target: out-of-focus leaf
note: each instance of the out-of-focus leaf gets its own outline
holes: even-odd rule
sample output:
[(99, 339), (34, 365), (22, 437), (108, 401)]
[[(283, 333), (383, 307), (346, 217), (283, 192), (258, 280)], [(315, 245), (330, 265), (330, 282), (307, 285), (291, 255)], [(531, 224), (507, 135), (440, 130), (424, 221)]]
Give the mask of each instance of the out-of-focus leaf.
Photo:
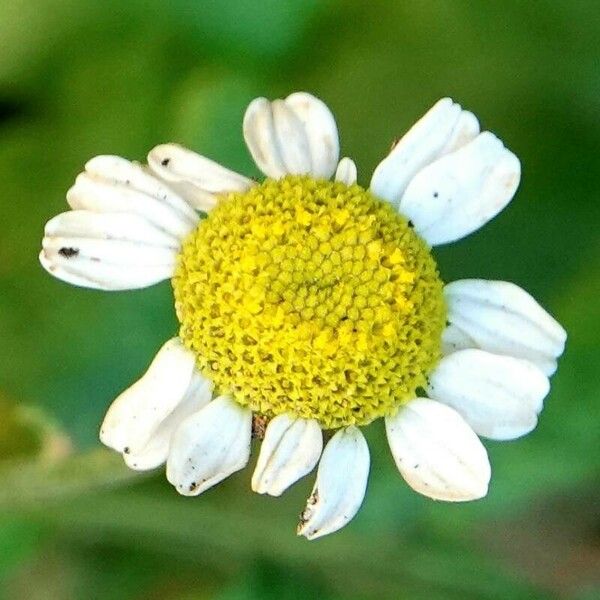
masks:
[(594, 585), (587, 588), (576, 594), (573, 598), (573, 600), (596, 600), (600, 595), (600, 585)]
[(8, 510), (32, 505), (44, 507), (50, 501), (94, 491), (104, 488), (112, 488), (141, 476), (125, 467), (120, 456), (107, 450), (100, 449), (62, 460), (50, 465), (35, 461), (26, 461), (0, 470), (0, 509)]
[(392, 597), (398, 588), (409, 594), (420, 589), (431, 589), (433, 596), (489, 598), (529, 598), (533, 588), (519, 582), (508, 573), (500, 571), (464, 544), (448, 538), (436, 538), (434, 533), (424, 538), (401, 538), (392, 531), (371, 536), (350, 530), (312, 544), (294, 536), (292, 523), (272, 508), (274, 503), (240, 493), (240, 476), (197, 500), (178, 497), (172, 490), (165, 490), (163, 481), (110, 493), (97, 493), (92, 497), (86, 496), (74, 501), (46, 504), (43, 511), (28, 508), (26, 514), (47, 524), (60, 525), (62, 531), (78, 543), (93, 540), (151, 548), (179, 561), (196, 561), (201, 556), (206, 568), (219, 570), (232, 568), (264, 556), (275, 557), (283, 569), (302, 567), (316, 581), (321, 580), (333, 589), (353, 590), (357, 597)]
[(555, 589), (564, 598), (579, 597), (578, 593), (600, 584), (598, 564), (597, 537), (593, 534), (600, 515), (600, 506), (597, 501), (599, 488), (597, 481), (585, 486), (570, 486), (557, 494), (545, 494), (537, 498), (520, 514), (506, 518), (495, 518), (479, 524), (477, 537), (485, 541), (486, 551), (512, 567), (516, 572), (548, 589)]
[(0, 519), (0, 581), (4, 579), (10, 573), (23, 561), (35, 554), (37, 548), (41, 540), (45, 538), (43, 527), (36, 523), (20, 519), (6, 518), (4, 517)]
[[(328, 592), (326, 586), (320, 585), (299, 567), (283, 569), (276, 563), (260, 561), (250, 563), (248, 571), (226, 590), (213, 596), (214, 600), (303, 600), (308, 597), (326, 600), (334, 600), (339, 597)], [(290, 585), (290, 580), (294, 581), (295, 585)]]
[(50, 464), (64, 458), (71, 450), (70, 440), (60, 430), (54, 421), (46, 415), (42, 409), (28, 406), (23, 404), (15, 404), (0, 398), (0, 469), (8, 468), (16, 462), (29, 460), (46, 464)]

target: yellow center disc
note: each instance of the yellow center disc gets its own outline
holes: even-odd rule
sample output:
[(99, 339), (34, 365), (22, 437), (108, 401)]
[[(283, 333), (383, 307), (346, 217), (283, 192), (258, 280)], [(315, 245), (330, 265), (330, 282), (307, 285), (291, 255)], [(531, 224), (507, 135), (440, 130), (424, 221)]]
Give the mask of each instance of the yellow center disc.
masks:
[(183, 244), (173, 284), (181, 339), (196, 355), (200, 370), (214, 381), (219, 391), (231, 394), (237, 402), (269, 417), (285, 412), (304, 418), (318, 420), (324, 429), (366, 424), (378, 417), (393, 414), (399, 405), (415, 396), (416, 389), (425, 384), (426, 376), (438, 360), (445, 317), (442, 284), (427, 245), (390, 205), (376, 198), (359, 186), (289, 175), (281, 180), (268, 180), (244, 193), (227, 194)]

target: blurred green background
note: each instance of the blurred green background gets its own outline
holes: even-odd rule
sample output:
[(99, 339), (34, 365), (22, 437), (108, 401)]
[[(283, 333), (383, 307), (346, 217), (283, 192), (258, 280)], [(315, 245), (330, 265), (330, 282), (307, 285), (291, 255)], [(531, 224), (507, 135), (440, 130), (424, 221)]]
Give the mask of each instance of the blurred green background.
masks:
[[(214, 600), (322, 598), (468, 599), (559, 598), (590, 600), (600, 595), (599, 435), (600, 225), (600, 13), (597, 2), (543, 0), (531, 2), (247, 0), (1, 0), (0, 5), (0, 199), (3, 224), (0, 249), (0, 594), (9, 599)], [(523, 183), (511, 206), (482, 231), (436, 252), (444, 279), (480, 277), (512, 280), (529, 290), (565, 325), (570, 337), (537, 431), (514, 443), (487, 443), (495, 473), (488, 498), (465, 506), (435, 503), (410, 492), (389, 457), (381, 422), (368, 427), (373, 469), (366, 501), (357, 518), (344, 531), (312, 543), (294, 536), (295, 521), (313, 482), (307, 477), (280, 499), (258, 497), (249, 491), (251, 467), (196, 499), (179, 498), (160, 473), (147, 476), (126, 472), (119, 458), (100, 449), (96, 431), (108, 403), (144, 370), (156, 350), (176, 329), (169, 282), (147, 290), (112, 295), (69, 287), (44, 274), (37, 261), (43, 226), (51, 216), (66, 209), (64, 193), (89, 157), (106, 152), (141, 160), (155, 143), (175, 140), (249, 175), (258, 175), (242, 143), (241, 120), (246, 104), (256, 95), (279, 97), (297, 89), (311, 91), (326, 101), (337, 116), (344, 154), (355, 157), (363, 185), (392, 143), (438, 98), (448, 94), (478, 115), (523, 161)]]

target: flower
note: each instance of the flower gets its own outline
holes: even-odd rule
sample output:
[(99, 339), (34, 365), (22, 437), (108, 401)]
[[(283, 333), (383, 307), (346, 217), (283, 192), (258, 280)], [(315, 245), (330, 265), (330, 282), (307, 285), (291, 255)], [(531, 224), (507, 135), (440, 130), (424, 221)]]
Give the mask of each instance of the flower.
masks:
[[(252, 479), (253, 491), (278, 496), (318, 464), (317, 478), (297, 531), (311, 540), (342, 528), (358, 511), (366, 490), (371, 457), (360, 427), (383, 417), (390, 448), (400, 473), (413, 489), (431, 498), (448, 501), (469, 501), (486, 496), (491, 472), (487, 454), (478, 436), (502, 441), (519, 437), (534, 429), (566, 339), (565, 331), (527, 292), (508, 282), (471, 279), (442, 284), (430, 247), (453, 242), (480, 228), (509, 204), (519, 184), (521, 163), (491, 132), (482, 132), (475, 116), (447, 98), (440, 100), (407, 132), (375, 170), (368, 190), (358, 186), (355, 162), (339, 156), (338, 130), (330, 110), (308, 93), (295, 93), (282, 100), (255, 99), (245, 113), (243, 129), (248, 149), (267, 179), (260, 184), (175, 144), (158, 145), (149, 153), (147, 167), (110, 155), (91, 159), (66, 196), (71, 209), (47, 222), (40, 261), (52, 275), (75, 285), (106, 290), (135, 289), (172, 279), (180, 333), (161, 348), (146, 373), (112, 403), (100, 429), (101, 442), (121, 453), (131, 469), (153, 469), (165, 463), (167, 478), (181, 494), (194, 497), (248, 464), (253, 429), (265, 433)], [(323, 450), (323, 429), (332, 433)]]

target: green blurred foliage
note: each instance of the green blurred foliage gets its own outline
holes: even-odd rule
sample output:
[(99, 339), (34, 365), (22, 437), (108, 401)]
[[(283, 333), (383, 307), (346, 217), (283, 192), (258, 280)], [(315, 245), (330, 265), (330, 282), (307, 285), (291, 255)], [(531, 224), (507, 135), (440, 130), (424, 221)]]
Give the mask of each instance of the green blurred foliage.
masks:
[[(0, 3), (0, 197), (4, 226), (0, 240), (0, 392), (36, 409), (68, 432), (78, 452), (58, 464), (34, 460), (0, 471), (0, 577), (6, 598), (201, 599), (338, 598), (485, 599), (598, 597), (598, 504), (583, 499), (598, 493), (600, 390), (598, 374), (600, 318), (600, 200), (598, 190), (600, 131), (600, 12), (595, 1), (471, 2), (467, 0), (421, 2), (316, 0), (211, 1), (21, 0)], [(293, 527), (312, 482), (303, 480), (281, 499), (255, 497), (249, 491), (250, 468), (195, 501), (177, 497), (160, 474), (140, 477), (125, 470), (118, 458), (97, 449), (97, 427), (110, 400), (144, 370), (154, 352), (176, 328), (168, 282), (148, 290), (113, 295), (71, 288), (47, 276), (36, 262), (44, 221), (65, 209), (64, 193), (86, 160), (97, 153), (114, 153), (140, 160), (156, 142), (179, 141), (250, 176), (258, 176), (243, 145), (240, 122), (246, 105), (255, 95), (276, 96), (303, 88), (322, 97), (336, 113), (344, 152), (357, 160), (360, 183), (368, 184), (370, 172), (395, 139), (438, 98), (448, 94), (473, 111), (521, 157), (523, 184), (510, 208), (480, 232), (436, 252), (444, 279), (482, 277), (512, 280), (531, 291), (567, 327), (570, 337), (537, 431), (513, 444), (487, 443), (495, 471), (489, 496), (481, 502), (458, 506), (432, 502), (408, 491), (393, 466), (379, 422), (367, 429), (373, 464), (368, 495), (360, 515), (344, 531), (313, 543), (294, 538)], [(25, 447), (35, 450), (36, 439), (2, 408), (3, 455)], [(549, 508), (557, 496), (574, 508), (568, 522)], [(577, 560), (566, 553), (574, 544)]]

